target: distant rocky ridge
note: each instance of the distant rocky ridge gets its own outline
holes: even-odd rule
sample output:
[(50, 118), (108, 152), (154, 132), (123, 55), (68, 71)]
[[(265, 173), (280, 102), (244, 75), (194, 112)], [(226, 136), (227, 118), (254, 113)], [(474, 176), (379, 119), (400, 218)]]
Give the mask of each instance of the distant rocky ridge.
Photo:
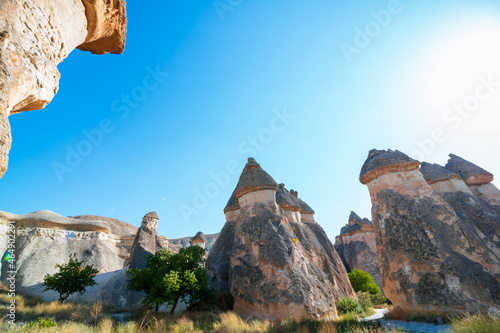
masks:
[[(298, 200), (298, 193), (287, 190), (283, 184), (278, 185), (270, 175), (265, 172), (253, 158), (249, 158), (236, 187), (225, 208), (226, 222), (207, 259), (207, 268), (212, 286), (226, 306), (239, 314), (262, 319), (337, 317), (335, 301), (343, 297), (356, 297), (348, 279), (345, 269), (332, 244), (321, 227), (314, 220), (314, 211), (305, 203)], [(305, 208), (303, 216), (301, 206)]]
[(356, 213), (351, 212), (347, 225), (342, 227), (340, 235), (335, 238), (335, 247), (346, 268), (348, 273), (355, 269), (360, 269), (369, 273), (373, 277), (375, 282), (383, 292), (382, 280), (377, 256), (375, 232), (371, 222), (367, 218), (361, 219)]
[(398, 151), (372, 150), (361, 170), (360, 181), (368, 186), (372, 202), (372, 220), (376, 235), (377, 249), (383, 287), (387, 297), (393, 302), (395, 313), (444, 316), (481, 311), (493, 304), (500, 305), (500, 229), (499, 190), (491, 183), (494, 175), (453, 154), (445, 167), (433, 164), (419, 162)]
[[(169, 245), (169, 249), (170, 249), (174, 252), (178, 252), (178, 249), (188, 247), (192, 245), (192, 241), (194, 237), (182, 237), (184, 238), (169, 239), (168, 241)], [(204, 246), (207, 252), (209, 252), (212, 248), (219, 235), (219, 233), (215, 233), (217, 234), (207, 234), (205, 235), (206, 239), (206, 242)]]
[[(20, 293), (39, 296), (48, 300), (57, 299), (57, 294), (50, 292), (42, 293), (42, 284), (44, 275), (56, 273), (55, 265), (67, 261), (70, 253), (76, 253), (78, 259), (94, 266), (99, 272), (96, 278), (98, 285), (88, 289), (84, 295), (72, 295), (69, 300), (92, 302), (99, 298), (104, 304), (123, 306), (138, 306), (142, 297), (137, 293), (126, 291), (127, 268), (141, 268), (145, 263), (146, 256), (166, 247), (176, 253), (180, 247), (173, 243), (170, 248), (168, 238), (156, 234), (158, 216), (153, 212), (146, 214), (139, 228), (120, 220), (92, 215), (83, 215), (71, 217), (65, 217), (49, 211), (42, 211), (21, 215), (0, 211), (0, 250), (3, 255), (7, 248), (7, 224), (14, 223), (16, 227), (16, 266), (17, 270), (16, 285)], [(0, 280), (5, 281), (7, 274), (7, 267), (2, 260), (0, 266), (1, 271)], [(198, 238), (198, 245), (205, 247), (205, 243)], [(209, 235), (208, 239), (213, 242), (216, 235)], [(184, 245), (189, 246), (185, 241)]]
[(125, 1), (121, 0), (101, 1), (79, 0), (54, 1), (42, 0), (0, 0), (0, 87), (0, 179), (6, 171), (11, 143), (11, 134), (8, 116), (19, 112), (42, 109), (49, 103), (57, 92), (60, 75), (57, 66), (75, 48), (97, 54), (123, 52), (126, 38), (126, 18)]

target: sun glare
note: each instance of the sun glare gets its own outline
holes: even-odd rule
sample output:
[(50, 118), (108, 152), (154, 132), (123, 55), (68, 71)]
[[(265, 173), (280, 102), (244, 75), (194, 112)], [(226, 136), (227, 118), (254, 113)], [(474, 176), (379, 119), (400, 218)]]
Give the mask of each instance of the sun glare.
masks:
[[(441, 52), (436, 53), (436, 59), (429, 74), (430, 74), (428, 87), (431, 101), (435, 109), (442, 110), (448, 108), (455, 103), (461, 103), (470, 95), (474, 95), (478, 93), (482, 96), (486, 96), (489, 87), (482, 88), (476, 91), (477, 87), (482, 83), (483, 79), (496, 82), (500, 82), (500, 24), (493, 26), (490, 25), (479, 27), (474, 31), (470, 31), (461, 38), (447, 45), (443, 45)], [(497, 91), (500, 92), (500, 87), (496, 87)]]

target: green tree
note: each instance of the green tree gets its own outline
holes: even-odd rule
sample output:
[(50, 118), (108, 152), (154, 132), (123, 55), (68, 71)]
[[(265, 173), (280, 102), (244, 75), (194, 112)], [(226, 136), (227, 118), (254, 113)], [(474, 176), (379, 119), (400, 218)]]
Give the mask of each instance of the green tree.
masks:
[(373, 295), (381, 293), (380, 289), (374, 281), (374, 280), (368, 272), (363, 271), (359, 269), (353, 269), (348, 275), (350, 281), (353, 288), (356, 292), (367, 292)]
[(94, 279), (98, 272), (98, 270), (94, 269), (92, 265), (83, 266), (84, 262), (76, 259), (76, 253), (69, 255), (69, 262), (66, 264), (56, 264), (56, 268), (59, 268), (59, 272), (52, 275), (47, 274), (45, 275), (43, 285), (46, 288), (42, 291), (55, 290), (60, 296), (60, 302), (64, 302), (70, 295), (77, 292), (83, 294), (86, 288), (97, 284)]
[(170, 313), (173, 314), (179, 300), (186, 302), (191, 305), (210, 296), (211, 293), (208, 286), (208, 276), (205, 267), (205, 250), (199, 246), (192, 246), (180, 249), (178, 254), (175, 254), (166, 249), (156, 252), (155, 255), (149, 255), (146, 260), (146, 265), (144, 269), (129, 269), (128, 289), (135, 291), (144, 291), (146, 295), (142, 302), (146, 305), (155, 305), (155, 312), (164, 303), (171, 307)]

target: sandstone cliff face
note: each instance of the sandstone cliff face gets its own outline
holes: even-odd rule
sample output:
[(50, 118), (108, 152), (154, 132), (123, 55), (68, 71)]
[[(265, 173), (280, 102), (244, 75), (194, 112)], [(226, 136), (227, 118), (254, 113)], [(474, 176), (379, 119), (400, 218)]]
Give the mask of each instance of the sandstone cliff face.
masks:
[(11, 136), (8, 115), (20, 112), (41, 109), (49, 103), (57, 92), (60, 75), (56, 66), (76, 47), (99, 54), (108, 53), (121, 53), (124, 48), (126, 33), (125, 1), (121, 0), (65, 0), (61, 1), (33, 0), (0, 0), (0, 82), (0, 178), (6, 170), (11, 142)]
[[(16, 281), (17, 293), (39, 296), (47, 300), (58, 300), (58, 295), (53, 292), (42, 293), (42, 284), (44, 275), (56, 273), (56, 264), (67, 262), (70, 253), (75, 253), (78, 259), (94, 266), (100, 272), (96, 277), (97, 285), (87, 289), (83, 295), (72, 295), (69, 299), (73, 301), (94, 302), (97, 298), (107, 305), (130, 306), (139, 305), (143, 294), (127, 291), (127, 268), (144, 268), (146, 256), (165, 246), (166, 238), (157, 235), (158, 216), (154, 212), (146, 214), (139, 228), (119, 220), (89, 215), (78, 216), (74, 218), (68, 218), (49, 211), (41, 211), (24, 215), (18, 215), (0, 211), (0, 248), (3, 257), (7, 246), (6, 237), (7, 225), (12, 222), (16, 227), (16, 262), (17, 274)], [(7, 276), (7, 267), (0, 267), (2, 282)]]
[[(360, 174), (360, 181), (368, 186), (372, 202), (372, 215), (377, 241), (377, 251), (385, 294), (393, 302), (395, 310), (404, 313), (432, 315), (453, 315), (463, 312), (479, 311), (489, 304), (498, 304), (500, 300), (500, 268), (497, 257), (484, 245), (484, 241), (478, 235), (476, 226), (485, 222), (477, 219), (477, 214), (461, 214), (477, 204), (456, 210), (428, 185), (419, 169), (419, 162), (398, 151), (383, 151), (371, 150)], [(444, 181), (457, 178), (447, 176), (443, 177)], [(458, 190), (457, 195), (471, 195)]]
[[(52, 294), (40, 294), (43, 289), (41, 285), (45, 273), (52, 274), (56, 272), (55, 265), (67, 261), (70, 253), (76, 253), (78, 258), (92, 265), (102, 273), (118, 270), (122, 268), (125, 260), (128, 256), (128, 250), (117, 245), (120, 235), (113, 235), (103, 221), (90, 221), (67, 218), (48, 211), (42, 211), (24, 215), (18, 215), (0, 211), (0, 225), (5, 226), (10, 222), (14, 222), (16, 226), (16, 266), (17, 270), (16, 283), (19, 292), (28, 294), (46, 296), (49, 300), (56, 297)], [(7, 267), (2, 267), (2, 280), (5, 280)]]
[(347, 225), (341, 229), (340, 235), (336, 237), (335, 247), (346, 268), (348, 273), (354, 269), (360, 269), (369, 273), (373, 277), (375, 282), (383, 292), (382, 280), (377, 256), (375, 231), (371, 222), (367, 219), (361, 219), (356, 213), (351, 212)]
[(283, 185), (280, 191), (289, 200), (280, 200), (287, 210), (298, 214), (289, 214), (276, 203), (277, 184), (252, 158), (245, 167), (234, 192), (239, 204), (235, 204), (234, 199), (230, 199), (225, 210), (228, 219), (209, 255), (207, 262), (207, 268), (211, 277), (211, 284), (219, 293), (228, 297), (236, 313), (262, 319), (337, 316), (335, 300), (345, 296), (356, 297), (349, 282), (345, 269), (333, 246), (321, 227), (316, 222), (302, 222), (297, 203)]

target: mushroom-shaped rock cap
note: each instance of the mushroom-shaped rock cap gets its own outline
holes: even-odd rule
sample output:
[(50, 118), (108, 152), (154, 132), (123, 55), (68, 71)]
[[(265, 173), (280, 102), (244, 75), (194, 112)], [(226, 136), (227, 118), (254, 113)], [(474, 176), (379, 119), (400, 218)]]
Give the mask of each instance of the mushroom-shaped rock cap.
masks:
[(378, 177), (391, 172), (406, 171), (417, 169), (420, 164), (420, 162), (411, 158), (407, 155), (397, 150), (394, 151), (390, 150), (380, 150), (372, 149), (369, 153), (367, 159), (362, 167), (359, 179), (362, 184), (366, 184), (372, 180), (378, 178)]
[(206, 241), (206, 237), (203, 232), (199, 231), (194, 237), (192, 240), (192, 242), (198, 243), (196, 242), (201, 242), (205, 243)]
[(286, 189), (284, 184), (279, 184), (279, 186), (276, 193), (276, 200), (277, 204), (283, 209), (286, 210), (301, 211), (299, 199), (293, 195)]
[(300, 206), (301, 213), (304, 214), (315, 214), (315, 211), (305, 202), (302, 199), (298, 198), (297, 198), (299, 202)]
[(263, 190), (272, 190), (276, 191), (278, 185), (272, 177), (260, 167), (260, 165), (256, 162), (254, 158), (248, 158), (248, 162), (244, 168), (240, 176), (239, 181), (237, 185), (235, 190), (235, 194), (236, 198), (239, 198), (245, 194), (252, 192)]
[(348, 222), (348, 225), (351, 226), (357, 224), (361, 225), (363, 222), (363, 221), (360, 216), (355, 213), (356, 212), (351, 211)]
[(464, 180), (467, 185), (478, 185), (487, 184), (493, 181), (493, 174), (492, 174), (480, 167), (454, 154), (449, 155), (450, 158), (445, 166), (445, 168), (453, 172), (458, 174)]
[(429, 185), (439, 181), (443, 181), (451, 179), (457, 179), (461, 180), (462, 179), (459, 175), (455, 173), (450, 171), (438, 164), (431, 164), (426, 162), (422, 162), (420, 169), (421, 173), (422, 173), (424, 178)]
[(156, 212), (152, 211), (154, 212), (151, 212), (147, 213), (144, 217), (144, 219), (149, 218), (153, 218), (158, 220), (159, 218)]
[(235, 191), (233, 191), (233, 192), (227, 203), (226, 207), (224, 209), (224, 213), (228, 213), (226, 212), (231, 211), (237, 210), (241, 208), (235, 194)]

